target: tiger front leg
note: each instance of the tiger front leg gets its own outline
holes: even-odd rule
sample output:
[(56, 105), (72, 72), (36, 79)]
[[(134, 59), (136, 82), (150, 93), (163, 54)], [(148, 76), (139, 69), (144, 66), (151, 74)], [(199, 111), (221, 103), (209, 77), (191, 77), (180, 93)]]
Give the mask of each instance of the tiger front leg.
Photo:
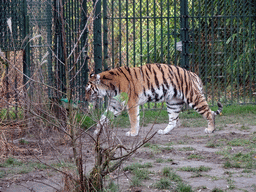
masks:
[(166, 134), (170, 132), (170, 131), (176, 127), (177, 127), (179, 118), (179, 114), (182, 108), (183, 104), (184, 103), (178, 100), (174, 100), (173, 98), (172, 102), (166, 102), (168, 115), (169, 117), (169, 122), (167, 127), (163, 130), (158, 130), (158, 134)]
[(134, 105), (130, 103), (130, 105), (128, 102), (128, 110), (131, 127), (131, 130), (126, 133), (126, 136), (137, 136), (139, 132), (139, 122), (140, 118), (139, 113), (139, 106), (138, 104), (134, 104)]
[(114, 98), (110, 98), (109, 101), (108, 107), (104, 113), (101, 117), (97, 125), (97, 127), (95, 131), (94, 130), (94, 134), (98, 135), (97, 134), (100, 132), (101, 128), (104, 129), (108, 127), (111, 121), (113, 121), (115, 117), (119, 116), (125, 108), (125, 104), (124, 102), (120, 102)]

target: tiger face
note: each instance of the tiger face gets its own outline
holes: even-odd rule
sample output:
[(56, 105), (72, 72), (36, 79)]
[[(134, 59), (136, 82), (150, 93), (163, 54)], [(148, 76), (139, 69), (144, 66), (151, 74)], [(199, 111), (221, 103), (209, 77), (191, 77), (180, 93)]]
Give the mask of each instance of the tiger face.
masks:
[(100, 83), (100, 75), (96, 74), (91, 74), (90, 77), (90, 79), (88, 83), (85, 88), (85, 101), (91, 102), (96, 100), (98, 98), (103, 98), (106, 94), (106, 90)]

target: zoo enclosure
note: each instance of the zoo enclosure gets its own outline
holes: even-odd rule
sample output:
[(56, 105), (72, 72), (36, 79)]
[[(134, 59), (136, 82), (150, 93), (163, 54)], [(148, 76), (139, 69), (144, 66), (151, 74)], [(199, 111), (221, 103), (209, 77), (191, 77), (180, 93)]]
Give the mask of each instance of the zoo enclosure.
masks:
[[(140, 66), (146, 63), (167, 63), (181, 66), (197, 73), (203, 80), (208, 101), (213, 105), (219, 100), (225, 104), (236, 103), (241, 104), (256, 103), (254, 94), (256, 87), (255, 83), (256, 79), (256, 35), (255, 31), (256, 11), (255, 1), (238, 0), (234, 1), (226, 0), (183, 0), (179, 1), (173, 0), (96, 0), (92, 1), (64, 0), (23, 0), (5, 1), (1, 0), (0, 4), (1, 12), (1, 25), (0, 29), (1, 37), (1, 49), (8, 58), (22, 57), (22, 62), (16, 62), (17, 68), (23, 71), (24, 76), (12, 69), (1, 59), (2, 67), (1, 71), (2, 77), (2, 105), (12, 110), (16, 110), (16, 115), (24, 83), (32, 96), (38, 86), (28, 79), (34, 79), (49, 86), (41, 86), (47, 97), (60, 99), (64, 96), (56, 90), (66, 92), (65, 54), (68, 58), (68, 74), (71, 84), (74, 100), (83, 101), (85, 92), (84, 88), (88, 78), (88, 73), (94, 71), (98, 73), (106, 69), (124, 65), (131, 66)], [(9, 17), (12, 21), (12, 32), (11, 34), (6, 22)]]

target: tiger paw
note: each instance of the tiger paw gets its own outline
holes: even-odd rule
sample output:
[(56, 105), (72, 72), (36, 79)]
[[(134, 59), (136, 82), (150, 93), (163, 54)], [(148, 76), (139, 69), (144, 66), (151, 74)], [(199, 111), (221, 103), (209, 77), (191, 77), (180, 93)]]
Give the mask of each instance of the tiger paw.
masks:
[(206, 135), (207, 134), (209, 134), (214, 132), (215, 131), (207, 128), (205, 130)]
[(163, 131), (165, 130), (158, 130), (158, 132), (157, 133), (162, 135), (167, 134)]
[(126, 136), (137, 136), (138, 134), (139, 133), (135, 133), (128, 131), (127, 133), (126, 131)]

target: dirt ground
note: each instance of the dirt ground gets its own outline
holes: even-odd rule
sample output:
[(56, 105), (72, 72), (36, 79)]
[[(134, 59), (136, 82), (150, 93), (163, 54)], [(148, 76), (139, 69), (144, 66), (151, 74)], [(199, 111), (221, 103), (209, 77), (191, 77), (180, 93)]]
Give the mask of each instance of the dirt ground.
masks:
[[(123, 168), (134, 163), (151, 163), (152, 167), (148, 168), (150, 179), (143, 180), (142, 186), (131, 187), (132, 172), (121, 169), (109, 176), (107, 180), (112, 180), (119, 186), (118, 191), (143, 191), (147, 192), (160, 191), (173, 191), (170, 189), (157, 189), (154, 185), (161, 177), (161, 171), (164, 167), (168, 167), (182, 178), (183, 182), (189, 184), (194, 191), (211, 191), (217, 188), (226, 191), (256, 191), (256, 170), (253, 168), (248, 170), (242, 166), (230, 167), (225, 168), (224, 163), (228, 160), (224, 153), (231, 154), (245, 153), (249, 150), (247, 145), (241, 144), (231, 145), (227, 149), (227, 143), (234, 141), (244, 141), (255, 142), (256, 132), (256, 126), (247, 125), (245, 130), (243, 125), (237, 124), (227, 124), (212, 134), (206, 135), (203, 127), (194, 128), (184, 127), (181, 126), (173, 130), (167, 135), (160, 135), (156, 134), (150, 141), (148, 147), (142, 147), (121, 166)], [(9, 171), (9, 174), (0, 178), (0, 192), (25, 191), (48, 192), (61, 190), (63, 186), (62, 174), (50, 169), (34, 169), (28, 172), (18, 174), (9, 170), (15, 170), (15, 167), (0, 167), (0, 170)], [(69, 162), (71, 152), (71, 148), (66, 145), (58, 144), (58, 154), (52, 151), (50, 146), (47, 150), (36, 156), (42, 161), (49, 163), (56, 162), (57, 156)], [(126, 137), (124, 133), (130, 129), (126, 128), (118, 129), (116, 133), (122, 140), (123, 144), (129, 146), (133, 145), (147, 134), (152, 125), (150, 124), (141, 129), (139, 136), (135, 137)], [(84, 149), (86, 170), (89, 171), (94, 163), (92, 148), (91, 144), (84, 142)], [(198, 167), (203, 166), (212, 168), (208, 172), (196, 172), (182, 171), (181, 167)], [(153, 128), (152, 133), (157, 130), (165, 128), (166, 124), (156, 124)], [(33, 160), (39, 162), (29, 154), (27, 157), (22, 157), (23, 161)], [(254, 147), (252, 157), (255, 165), (256, 158), (255, 149)], [(33, 139), (29, 142), (32, 146)], [(149, 146), (157, 146), (155, 149)], [(19, 155), (13, 157), (19, 159)], [(16, 145), (21, 145), (17, 141)]]

